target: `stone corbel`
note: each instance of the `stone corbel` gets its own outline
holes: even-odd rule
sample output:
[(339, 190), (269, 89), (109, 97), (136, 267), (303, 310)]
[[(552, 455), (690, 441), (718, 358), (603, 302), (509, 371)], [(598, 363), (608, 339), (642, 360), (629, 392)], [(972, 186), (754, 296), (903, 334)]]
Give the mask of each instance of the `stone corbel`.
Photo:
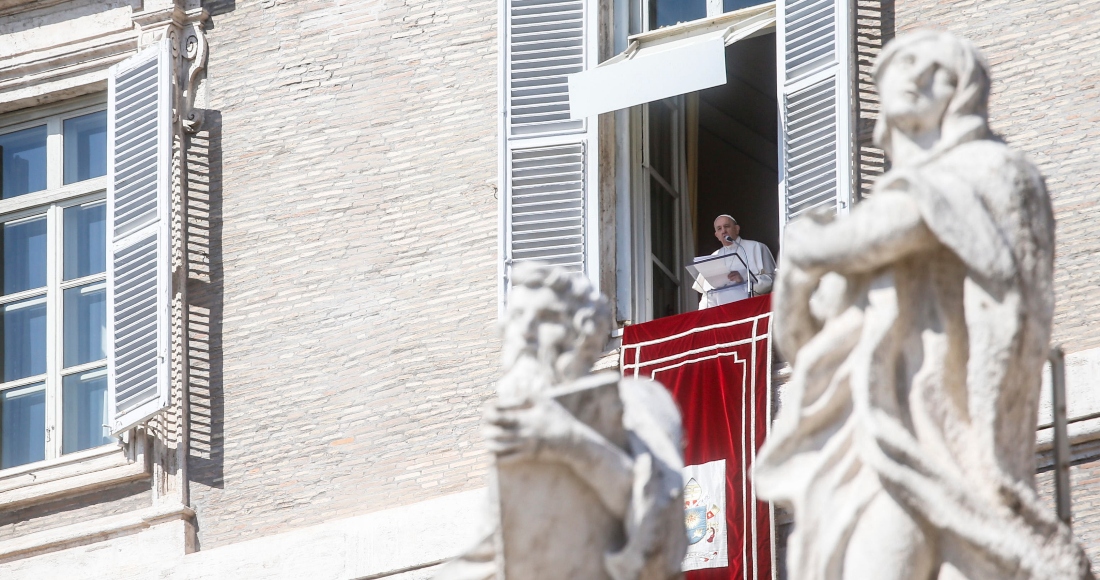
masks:
[(184, 26), (180, 38), (180, 56), (181, 70), (180, 80), (181, 86), (179, 114), (179, 119), (185, 132), (194, 133), (200, 129), (203, 121), (203, 109), (196, 106), (202, 72), (205, 70), (207, 54), (207, 42), (201, 21), (193, 21)]

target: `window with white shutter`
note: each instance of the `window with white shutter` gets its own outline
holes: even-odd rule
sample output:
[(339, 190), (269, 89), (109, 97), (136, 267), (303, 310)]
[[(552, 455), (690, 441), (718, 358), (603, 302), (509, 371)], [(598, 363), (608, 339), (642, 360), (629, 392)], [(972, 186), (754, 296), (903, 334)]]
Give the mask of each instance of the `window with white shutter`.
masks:
[(516, 263), (529, 260), (546, 261), (585, 274), (598, 283), (596, 160), (596, 118), (570, 119), (567, 77), (594, 64), (596, 30), (593, 4), (585, 0), (502, 0), (503, 32), (501, 36), (502, 82), (501, 106), (503, 114), (500, 143), (501, 219), (501, 295), (505, 300), (510, 286), (510, 269)]
[(778, 34), (778, 81), (781, 116), (781, 223), (812, 211), (846, 212), (851, 202), (852, 183), (851, 170), (851, 124), (852, 94), (849, 57), (851, 41), (850, 36), (851, 0), (786, 0), (779, 3), (777, 30)]
[(166, 40), (111, 68), (109, 79), (108, 100), (108, 216), (109, 248), (107, 271), (109, 325), (108, 381), (112, 431), (117, 433), (143, 421), (169, 404), (170, 299), (169, 227), (172, 112), (171, 55)]

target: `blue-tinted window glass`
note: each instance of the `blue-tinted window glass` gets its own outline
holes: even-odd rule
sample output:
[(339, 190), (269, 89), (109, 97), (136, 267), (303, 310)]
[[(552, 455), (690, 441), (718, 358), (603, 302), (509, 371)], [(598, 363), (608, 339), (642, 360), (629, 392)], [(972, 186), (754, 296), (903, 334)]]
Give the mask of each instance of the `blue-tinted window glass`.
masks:
[(64, 350), (63, 358), (65, 367), (69, 367), (105, 359), (106, 307), (106, 299), (105, 282), (93, 284), (64, 290), (64, 327), (63, 334)]
[(45, 459), (45, 390), (44, 383), (0, 392), (0, 468), (8, 468)]
[(686, 22), (706, 18), (706, 0), (651, 0), (650, 7), (650, 28), (655, 29), (676, 24), (680, 22)]
[(67, 184), (106, 175), (106, 148), (107, 116), (106, 111), (102, 111), (64, 120), (63, 130), (64, 152), (64, 183)]
[(723, 0), (723, 12), (730, 12), (744, 8), (763, 4), (767, 3), (768, 0), (763, 1), (759, 0)]
[(104, 201), (79, 206), (69, 207), (64, 210), (64, 281), (104, 272), (106, 257), (106, 205)]
[(47, 134), (46, 125), (0, 135), (0, 195), (0, 199), (6, 199), (46, 189), (46, 146)]
[(9, 381), (46, 373), (46, 300), (43, 296), (1, 306), (0, 309), (0, 328), (2, 328), (2, 342), (0, 342), (0, 364), (3, 383)]
[(70, 375), (63, 377), (63, 420), (62, 433), (63, 453), (70, 453), (110, 443), (111, 439), (108, 429), (103, 426), (107, 424), (107, 378), (105, 369), (100, 369), (95, 371)]
[(46, 286), (47, 253), (46, 217), (42, 216), (31, 219), (10, 222), (0, 225), (0, 259), (2, 263), (0, 270), (2, 293), (5, 295)]

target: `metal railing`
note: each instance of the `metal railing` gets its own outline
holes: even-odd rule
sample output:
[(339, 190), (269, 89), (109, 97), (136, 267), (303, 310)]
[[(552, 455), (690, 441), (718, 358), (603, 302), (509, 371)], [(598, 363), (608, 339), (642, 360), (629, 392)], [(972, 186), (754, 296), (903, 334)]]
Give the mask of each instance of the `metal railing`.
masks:
[[(1053, 427), (1054, 483), (1057, 515), (1067, 526), (1071, 526), (1071, 503), (1069, 469), (1070, 455), (1067, 425), (1067, 411), (1065, 385), (1065, 366), (1064, 353), (1060, 346), (1055, 346), (1049, 351), (1048, 360), (1050, 361), (1053, 411), (1053, 419), (1052, 424), (1038, 427), (1043, 428)], [(1091, 418), (1087, 417), (1075, 418), (1075, 422)]]

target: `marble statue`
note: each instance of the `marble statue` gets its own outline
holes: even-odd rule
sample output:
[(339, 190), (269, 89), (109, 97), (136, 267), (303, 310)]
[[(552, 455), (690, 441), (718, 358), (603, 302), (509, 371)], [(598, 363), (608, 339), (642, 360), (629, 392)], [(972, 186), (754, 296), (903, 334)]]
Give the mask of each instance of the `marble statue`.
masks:
[(589, 580), (664, 580), (678, 578), (687, 540), (684, 526), (681, 427), (678, 409), (670, 394), (658, 382), (620, 378), (617, 372), (588, 374), (608, 338), (612, 322), (607, 302), (587, 279), (559, 268), (523, 262), (513, 269), (511, 292), (503, 324), (502, 358), (504, 374), (498, 385), (498, 396), (485, 410), (483, 433), (494, 460), (493, 472), (495, 497), (483, 539), (467, 554), (445, 565), (435, 578), (445, 580), (503, 578), (519, 580), (578, 578)]
[(794, 526), (786, 554), (790, 580), (1092, 579), (1087, 557), (1052, 510), (1037, 497), (1034, 479), (1035, 431), (1041, 372), (1051, 332), (1054, 225), (1050, 200), (1037, 168), (990, 133), (987, 123), (988, 66), (972, 43), (945, 32), (921, 31), (899, 36), (883, 50), (873, 71), (882, 103), (874, 138), (894, 163), (869, 196), (841, 218), (813, 217), (788, 224), (774, 294), (775, 344), (793, 368), (772, 433), (758, 457), (754, 476), (759, 495), (793, 510)]

